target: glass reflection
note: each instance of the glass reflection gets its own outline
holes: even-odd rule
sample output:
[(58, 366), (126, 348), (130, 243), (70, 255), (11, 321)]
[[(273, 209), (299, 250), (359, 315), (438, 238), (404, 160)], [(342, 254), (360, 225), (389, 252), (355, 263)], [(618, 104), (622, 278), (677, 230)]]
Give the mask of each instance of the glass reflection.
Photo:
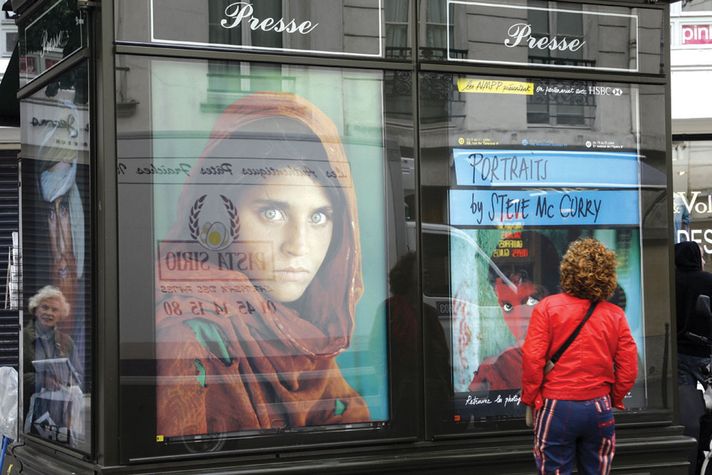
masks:
[[(489, 283), (494, 291), (502, 318), (514, 341), (514, 345), (503, 350), (500, 354), (488, 357), (481, 361), (468, 387), (471, 392), (503, 391), (520, 388), (522, 369), (522, 354), (521, 350), (533, 309), (540, 300), (558, 290), (558, 268), (559, 256), (550, 239), (532, 231), (522, 231), (503, 234), (494, 251), (490, 264)], [(509, 253), (501, 252), (509, 249), (510, 245), (519, 246), (521, 241), (522, 249), (531, 250), (536, 259), (518, 259)], [(519, 253), (522, 258), (524, 253)]]
[[(188, 231), (199, 243), (198, 248), (177, 240), (185, 235), (184, 221), (177, 221), (160, 251), (158, 288), (175, 278), (192, 291), (157, 297), (157, 336), (158, 376), (165, 381), (157, 389), (159, 433), (171, 436), (366, 422), (371, 419), (365, 400), (346, 382), (334, 358), (351, 344), (355, 306), (362, 293), (361, 255), (358, 243), (359, 229), (354, 189), (346, 156), (333, 122), (311, 103), (295, 95), (262, 93), (236, 100), (217, 120), (212, 137), (194, 168), (206, 170), (215, 166), (213, 159), (219, 156), (221, 166), (241, 167), (242, 180), (230, 174), (212, 185), (230, 185), (218, 196), (188, 182), (180, 199), (179, 209), (190, 209)], [(238, 302), (228, 302), (223, 292), (227, 284), (237, 289)], [(210, 211), (215, 216), (216, 206), (224, 206), (224, 221), (208, 220)], [(243, 143), (251, 139), (260, 143), (251, 150)], [(176, 418), (176, 408), (192, 408)], [(205, 280), (218, 281), (206, 287)], [(194, 316), (181, 317), (184, 312)]]
[[(381, 72), (193, 60), (172, 60), (118, 56), (117, 90), (125, 90), (125, 84), (145, 84), (124, 96), (118, 120), (119, 259), (122, 380), (122, 402), (128, 410), (139, 405), (143, 412), (126, 428), (133, 436), (124, 439), (130, 453), (174, 453), (241, 447), (255, 434), (279, 441), (283, 432), (332, 431), (348, 438), (344, 428), (381, 429), (391, 416), (385, 299), (388, 295), (387, 270), (405, 246), (394, 237), (405, 237), (404, 223), (389, 222), (390, 210), (401, 206), (405, 198), (387, 197), (391, 187), (402, 187), (397, 146), (385, 147)], [(401, 124), (413, 125), (399, 116), (398, 131), (411, 141), (413, 136)], [(155, 433), (166, 445), (148, 446)]]
[(423, 61), (434, 62), (450, 61), (457, 62), (530, 65), (552, 68), (594, 69), (654, 73), (661, 73), (662, 53), (660, 42), (663, 24), (662, 10), (598, 5), (582, 5), (578, 3), (541, 0), (511, 0), (507, 2), (451, 2), (447, 0), (419, 0), (421, 24), (419, 28), (420, 46), (419, 56)]
[(65, 58), (86, 45), (86, 37), (87, 31), (85, 27), (86, 13), (78, 8), (77, 3), (66, 0), (58, 0), (42, 12), (27, 20), (24, 30), (19, 42), (20, 50), (19, 65), (20, 85), (23, 86), (32, 80), (50, 69)]
[(278, 0), (243, 1), (213, 0), (205, 4), (197, 4), (189, 0), (153, 0), (139, 3), (127, 0), (116, 1), (116, 36), (119, 41), (163, 43), (205, 47), (210, 46), (223, 48), (338, 56), (382, 58), (387, 57), (392, 60), (407, 60), (411, 55), (410, 37), (412, 12), (411, 0), (363, 0), (357, 3), (341, 0), (303, 0), (288, 3)]
[(87, 212), (90, 195), (89, 116), (86, 63), (82, 63), (21, 102), (21, 111), (29, 126), (22, 129), (22, 195), (23, 231), (23, 289), (29, 297), (23, 333), (24, 402), (24, 428), (27, 433), (85, 452), (90, 451), (91, 365), (91, 317), (87, 312), (90, 295), (90, 229)]
[(709, 269), (712, 251), (712, 197), (710, 193), (708, 184), (712, 173), (712, 142), (703, 140), (673, 142), (673, 202), (675, 242), (694, 241), (700, 243), (706, 261), (704, 268)]
[(70, 316), (70, 306), (62, 292), (55, 287), (45, 286), (29, 299), (28, 310), (34, 317), (23, 329), (24, 354), (26, 359), (31, 362), (33, 368), (25, 368), (24, 377), (34, 381), (34, 389), (30, 398), (24, 428), (25, 432), (77, 448), (85, 444), (84, 405), (80, 376), (77, 371), (80, 365), (75, 348), (74, 340), (66, 333), (59, 329), (58, 324)]
[[(450, 412), (429, 412), (438, 431), (486, 430), (485, 420), (504, 424), (523, 415), (519, 400), (521, 372), (521, 344), (533, 309), (542, 298), (558, 291), (558, 267), (562, 253), (573, 239), (593, 236), (618, 254), (619, 287), (611, 300), (624, 309), (637, 344), (642, 372), (625, 405), (634, 410), (664, 407), (669, 387), (659, 368), (667, 363), (667, 336), (645, 324), (662, 318), (649, 312), (652, 303), (661, 297), (644, 291), (646, 269), (655, 266), (654, 249), (645, 247), (643, 236), (660, 226), (659, 199), (664, 182), (661, 130), (646, 111), (657, 110), (662, 89), (601, 82), (473, 76), (459, 77), (447, 73), (420, 73), (421, 200), (424, 308), (432, 309), (450, 344), (452, 396), (439, 395), (430, 407), (449, 407)], [(428, 392), (435, 394), (435, 383), (428, 382)]]

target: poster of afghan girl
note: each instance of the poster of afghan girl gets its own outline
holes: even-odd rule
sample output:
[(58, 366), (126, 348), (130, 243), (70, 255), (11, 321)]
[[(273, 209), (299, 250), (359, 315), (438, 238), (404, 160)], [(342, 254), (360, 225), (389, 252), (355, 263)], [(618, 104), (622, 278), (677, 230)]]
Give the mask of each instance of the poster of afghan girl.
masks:
[(158, 240), (156, 278), (157, 433), (167, 437), (300, 428), (369, 422), (373, 418), (364, 397), (349, 383), (336, 359), (352, 345), (357, 302), (363, 293), (359, 218), (350, 164), (336, 126), (328, 116), (308, 100), (291, 93), (263, 92), (250, 94), (234, 101), (218, 116), (207, 143), (180, 191), (175, 222), (162, 240)]

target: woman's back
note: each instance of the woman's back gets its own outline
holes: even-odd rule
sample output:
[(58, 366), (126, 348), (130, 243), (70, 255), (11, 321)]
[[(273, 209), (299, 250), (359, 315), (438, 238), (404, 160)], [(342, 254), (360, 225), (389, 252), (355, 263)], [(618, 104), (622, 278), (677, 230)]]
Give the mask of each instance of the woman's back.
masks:
[[(611, 387), (616, 381), (613, 362), (620, 345), (630, 345), (633, 340), (625, 320), (625, 314), (619, 307), (609, 302), (599, 302), (590, 318), (583, 326), (579, 334), (557, 363), (552, 371), (545, 375), (542, 388), (543, 397), (554, 399), (584, 400), (602, 396), (611, 393)], [(542, 338), (540, 342), (549, 342), (546, 352), (547, 360), (564, 343), (584, 317), (590, 305), (590, 301), (562, 293), (543, 299), (535, 309), (529, 332), (548, 333), (548, 338)], [(635, 381), (637, 358), (630, 353), (624, 353), (626, 359), (618, 362), (618, 379), (623, 379), (631, 384)], [(535, 343), (540, 339), (530, 339), (530, 345)]]

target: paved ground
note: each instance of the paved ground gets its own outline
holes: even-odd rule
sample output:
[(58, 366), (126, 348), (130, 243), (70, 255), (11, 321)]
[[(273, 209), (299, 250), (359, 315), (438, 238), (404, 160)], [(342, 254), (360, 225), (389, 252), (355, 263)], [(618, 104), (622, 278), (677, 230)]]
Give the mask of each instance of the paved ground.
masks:
[(19, 473), (18, 467), (13, 457), (8, 453), (5, 457), (4, 463), (2, 467), (1, 475), (15, 475)]

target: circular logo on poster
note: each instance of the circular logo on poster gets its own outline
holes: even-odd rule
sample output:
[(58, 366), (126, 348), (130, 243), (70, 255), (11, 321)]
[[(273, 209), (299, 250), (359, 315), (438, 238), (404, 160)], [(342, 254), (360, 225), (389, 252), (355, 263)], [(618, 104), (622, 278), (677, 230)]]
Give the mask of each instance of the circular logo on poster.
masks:
[(204, 247), (211, 250), (221, 250), (227, 247), (238, 239), (240, 230), (240, 222), (236, 207), (232, 201), (224, 195), (219, 195), (222, 201), (226, 212), (227, 223), (221, 221), (207, 222), (200, 223), (200, 215), (208, 195), (203, 195), (194, 202), (189, 213), (189, 221), (188, 225), (191, 237), (201, 244)]

